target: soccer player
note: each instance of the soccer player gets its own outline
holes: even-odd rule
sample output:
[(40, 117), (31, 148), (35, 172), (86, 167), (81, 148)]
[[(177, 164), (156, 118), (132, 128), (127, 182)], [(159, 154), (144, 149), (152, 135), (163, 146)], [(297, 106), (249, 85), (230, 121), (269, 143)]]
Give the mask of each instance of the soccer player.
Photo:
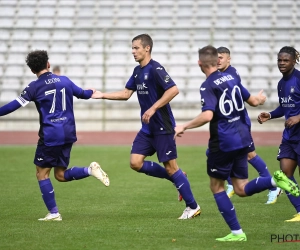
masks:
[(52, 71), (53, 74), (57, 75), (61, 75), (60, 67), (59, 66), (55, 66)]
[[(234, 78), (238, 78), (240, 82), (241, 81), (240, 76), (235, 68), (230, 65), (230, 61), (231, 59), (230, 55), (230, 51), (228, 48), (224, 47), (220, 47), (216, 50), (218, 50), (218, 55), (219, 61), (217, 66), (219, 71), (224, 72), (231, 74)], [(256, 154), (255, 149), (254, 143), (252, 137), (251, 138), (251, 143), (249, 147), (248, 157), (248, 161), (257, 171), (260, 177), (271, 177), (265, 162), (261, 159), (259, 155)], [(281, 189), (277, 187), (272, 187), (269, 191), (268, 195), (268, 199), (266, 203), (264, 204), (273, 204), (277, 201), (277, 197), (281, 194)], [(226, 192), (230, 199), (233, 196), (234, 192), (233, 186), (231, 180), (230, 176), (227, 181), (228, 182), (227, 186), (227, 190)], [(250, 120), (248, 122), (249, 126), (250, 134), (251, 132), (251, 122)]]
[[(124, 89), (116, 92), (108, 93), (103, 93), (97, 90), (92, 96), (92, 98), (114, 100), (128, 100), (132, 95), (136, 91), (141, 109), (140, 115), (141, 115), (142, 128), (137, 134), (132, 146), (130, 161), (130, 167), (134, 170), (140, 173), (159, 178), (163, 178), (172, 182), (176, 187), (186, 204), (186, 207), (179, 219), (189, 219), (198, 216), (201, 212), (200, 207), (195, 200), (191, 190), (189, 182), (186, 176), (178, 166), (176, 161), (177, 155), (176, 144), (174, 138), (174, 132), (175, 122), (169, 102), (179, 93), (178, 88), (163, 66), (151, 58), (151, 53), (153, 45), (152, 38), (147, 34), (142, 34), (132, 38), (132, 53), (135, 60), (139, 65), (135, 67), (131, 76), (127, 82)], [(156, 152), (159, 162), (163, 163), (164, 167), (155, 162), (145, 160), (146, 157), (155, 154)]]
[[(293, 175), (297, 166), (300, 166), (300, 86), (300, 74), (299, 70), (295, 69), (295, 64), (299, 62), (300, 54), (294, 47), (286, 46), (281, 48), (277, 56), (277, 63), (279, 71), (282, 73), (282, 77), (277, 86), (279, 106), (274, 110), (270, 112), (263, 112), (258, 116), (258, 120), (261, 124), (271, 119), (279, 118), (284, 116), (285, 120), (283, 134), (277, 157), (277, 159), (280, 163), (280, 168), (287, 176), (291, 180), (298, 185)], [(298, 213), (291, 219), (284, 221), (289, 222), (300, 222), (300, 197), (295, 197), (286, 191), (287, 196)]]
[(210, 178), (210, 187), (219, 210), (230, 229), (231, 233), (224, 237), (215, 239), (218, 241), (247, 241), (246, 235), (243, 231), (237, 219), (234, 207), (224, 188), (224, 182), (231, 175), (232, 181), (236, 194), (243, 197), (252, 195), (267, 189), (278, 186), (296, 196), (300, 195), (299, 190), (295, 183), (288, 179), (282, 171), (276, 171), (273, 177), (259, 177), (249, 182), (248, 179), (248, 168), (247, 157), (249, 145), (252, 143), (248, 122), (249, 118), (244, 105), (245, 100), (251, 106), (262, 105), (266, 99), (262, 90), (256, 95), (251, 95), (241, 83), (239, 78), (227, 73), (218, 71), (217, 65), (218, 61), (218, 53), (217, 49), (210, 45), (198, 50), (199, 58), (198, 63), (202, 71), (206, 75), (206, 79), (202, 84), (200, 88), (202, 111), (198, 116), (182, 125), (175, 126), (175, 136), (181, 136), (186, 129), (190, 129), (202, 126), (209, 122), (210, 137), (209, 142), (209, 148), (207, 160), (207, 172)]
[(47, 52), (42, 50), (37, 50), (29, 53), (26, 58), (26, 62), (28, 66), (38, 79), (30, 83), (16, 99), (5, 105), (0, 108), (0, 116), (6, 115), (22, 107), (25, 107), (31, 100), (35, 103), (39, 116), (40, 127), (39, 132), (39, 138), (34, 159), (34, 163), (36, 166), (36, 174), (44, 202), (49, 212), (44, 218), (38, 219), (41, 221), (61, 221), (62, 217), (58, 209), (55, 198), (55, 193), (49, 176), (53, 167), (54, 169), (54, 175), (57, 180), (61, 182), (65, 182), (82, 179), (91, 175), (100, 180), (107, 187), (110, 183), (107, 174), (103, 171), (98, 163), (92, 162), (89, 167), (74, 167), (67, 169), (69, 163), (71, 150), (73, 143), (77, 140), (76, 136), (75, 121), (73, 107), (73, 96), (82, 99), (89, 99), (95, 90), (84, 90), (75, 85), (70, 79), (65, 76), (58, 76), (49, 72), (50, 65)]

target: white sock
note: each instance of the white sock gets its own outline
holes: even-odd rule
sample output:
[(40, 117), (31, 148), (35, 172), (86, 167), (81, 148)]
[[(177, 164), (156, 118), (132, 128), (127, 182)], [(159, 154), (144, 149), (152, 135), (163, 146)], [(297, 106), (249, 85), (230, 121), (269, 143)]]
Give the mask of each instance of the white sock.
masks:
[(233, 230), (231, 232), (233, 233), (231, 234), (238, 235), (243, 233), (243, 230), (241, 229), (237, 230)]
[(273, 187), (277, 187), (276, 183), (273, 178), (272, 176), (271, 181), (271, 183)]

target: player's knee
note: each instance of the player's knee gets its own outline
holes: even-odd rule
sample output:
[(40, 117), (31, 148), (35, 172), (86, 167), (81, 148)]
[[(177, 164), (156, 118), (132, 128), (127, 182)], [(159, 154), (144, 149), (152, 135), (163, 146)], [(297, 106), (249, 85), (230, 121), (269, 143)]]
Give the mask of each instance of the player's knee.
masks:
[(239, 187), (241, 186), (235, 187), (234, 185), (234, 190), (235, 194), (239, 196), (240, 197), (246, 197), (247, 196), (244, 190), (244, 187)]
[(247, 160), (249, 161), (255, 157), (256, 156), (256, 152), (254, 151), (250, 152), (248, 154)]
[(210, 189), (213, 194), (219, 193), (225, 191), (224, 187), (225, 186), (218, 183), (210, 183)]
[(165, 165), (165, 168), (168, 175), (171, 176), (176, 173), (179, 169), (179, 168), (178, 166), (173, 164), (174, 165)]
[(43, 172), (36, 171), (36, 176), (38, 181), (45, 180), (49, 178), (49, 174), (47, 173), (41, 173)]
[(64, 177), (64, 172), (56, 172), (54, 175), (55, 179), (60, 182), (65, 182), (66, 181)]
[(131, 160), (130, 163), (130, 168), (136, 171), (139, 171), (141, 169), (142, 165), (142, 163), (139, 163), (141, 162)]

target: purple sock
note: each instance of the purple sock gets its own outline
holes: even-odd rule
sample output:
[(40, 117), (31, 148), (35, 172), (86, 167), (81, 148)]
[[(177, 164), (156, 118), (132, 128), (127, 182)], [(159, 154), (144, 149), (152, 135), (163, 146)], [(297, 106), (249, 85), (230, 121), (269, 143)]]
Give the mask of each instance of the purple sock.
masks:
[(271, 177), (270, 173), (269, 172), (265, 162), (258, 156), (260, 155), (256, 155), (256, 156), (252, 158), (252, 159), (248, 161), (257, 171), (259, 174), (259, 176), (264, 177)]
[[(286, 193), (288, 198), (292, 204), (295, 208), (298, 214), (299, 212), (300, 214), (300, 197), (296, 197), (292, 195), (286, 191), (284, 192)], [(295, 176), (292, 176), (288, 178), (298, 185), (294, 177)]]
[(56, 205), (54, 189), (51, 182), (49, 178), (48, 179), (42, 180), (39, 181), (39, 184), (42, 195), (42, 197), (47, 208), (50, 213), (57, 213), (58, 211), (58, 209)]
[[(256, 155), (256, 156), (252, 158), (252, 159), (248, 161), (257, 171), (260, 177), (271, 177), (271, 176), (269, 172), (266, 163), (258, 156), (260, 155)], [(275, 187), (273, 187), (268, 190), (274, 191), (278, 188)]]
[(197, 204), (192, 193), (189, 182), (187, 178), (183, 173), (181, 169), (178, 170), (178, 171), (174, 173), (171, 177), (173, 181), (175, 186), (182, 196), (182, 197), (186, 204), (186, 206), (188, 206), (193, 209), (195, 209), (197, 208)]
[(171, 178), (167, 173), (166, 169), (158, 164), (158, 163), (150, 161), (144, 161), (142, 168), (138, 171), (141, 173), (143, 173), (150, 176), (154, 177), (168, 179), (166, 180), (172, 181)]
[(248, 197), (256, 193), (259, 193), (265, 190), (273, 188), (273, 186), (271, 182), (271, 178), (273, 177), (259, 177), (257, 178), (252, 180), (248, 182), (245, 186), (244, 190)]
[(89, 176), (88, 171), (88, 167), (75, 167), (77, 166), (70, 168), (65, 171), (64, 174), (64, 178), (68, 181), (77, 180), (85, 178)]
[(229, 185), (232, 185), (232, 182), (230, 176), (229, 178), (228, 176), (227, 181)]
[(225, 191), (222, 192), (214, 194), (214, 197), (217, 204), (219, 210), (225, 221), (231, 230), (240, 230), (241, 228), (239, 223), (237, 219), (235, 209), (231, 201)]

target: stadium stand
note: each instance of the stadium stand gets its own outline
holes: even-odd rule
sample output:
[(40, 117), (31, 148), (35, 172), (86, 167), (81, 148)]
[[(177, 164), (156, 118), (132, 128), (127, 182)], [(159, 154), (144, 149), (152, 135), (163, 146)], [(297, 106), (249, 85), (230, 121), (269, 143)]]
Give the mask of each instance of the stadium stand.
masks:
[[(197, 64), (197, 49), (209, 44), (229, 47), (232, 53), (232, 63), (238, 70), (246, 87), (255, 92), (264, 87), (268, 100), (267, 105), (269, 109), (276, 105), (276, 85), (281, 76), (276, 67), (276, 54), (281, 47), (286, 45), (295, 46), (300, 37), (300, 28), (298, 24), (300, 2), (292, 0), (214, 0), (146, 0), (140, 1), (126, 0), (0, 0), (0, 103), (3, 104), (15, 97), (34, 77), (24, 62), (26, 54), (33, 49), (44, 49), (48, 51), (52, 65), (60, 65), (62, 73), (68, 75), (77, 84), (85, 88), (92, 87), (102, 90), (111, 91), (123, 88), (133, 69), (136, 64), (131, 56), (131, 40), (136, 34), (148, 33), (154, 38), (153, 58), (162, 63), (178, 85), (181, 92), (172, 103), (177, 114), (180, 110), (199, 111), (200, 107), (199, 87), (204, 78)], [(128, 103), (100, 102), (97, 108), (107, 109), (105, 118), (108, 122), (117, 116), (110, 117), (109, 109), (120, 109), (118, 120), (127, 120), (127, 112), (139, 112), (135, 96)], [(78, 100), (77, 104), (84, 112), (86, 108), (94, 109), (93, 102), (85, 102)], [(109, 125), (100, 128), (111, 130), (118, 127)], [(88, 122), (86, 118), (79, 113), (79, 120)], [(85, 130), (91, 129), (87, 124), (78, 129)], [(139, 127), (139, 121), (134, 121), (134, 126)], [(184, 116), (180, 116), (178, 121), (185, 120)], [(12, 115), (10, 119), (19, 119)], [(130, 131), (136, 128), (129, 126)]]

